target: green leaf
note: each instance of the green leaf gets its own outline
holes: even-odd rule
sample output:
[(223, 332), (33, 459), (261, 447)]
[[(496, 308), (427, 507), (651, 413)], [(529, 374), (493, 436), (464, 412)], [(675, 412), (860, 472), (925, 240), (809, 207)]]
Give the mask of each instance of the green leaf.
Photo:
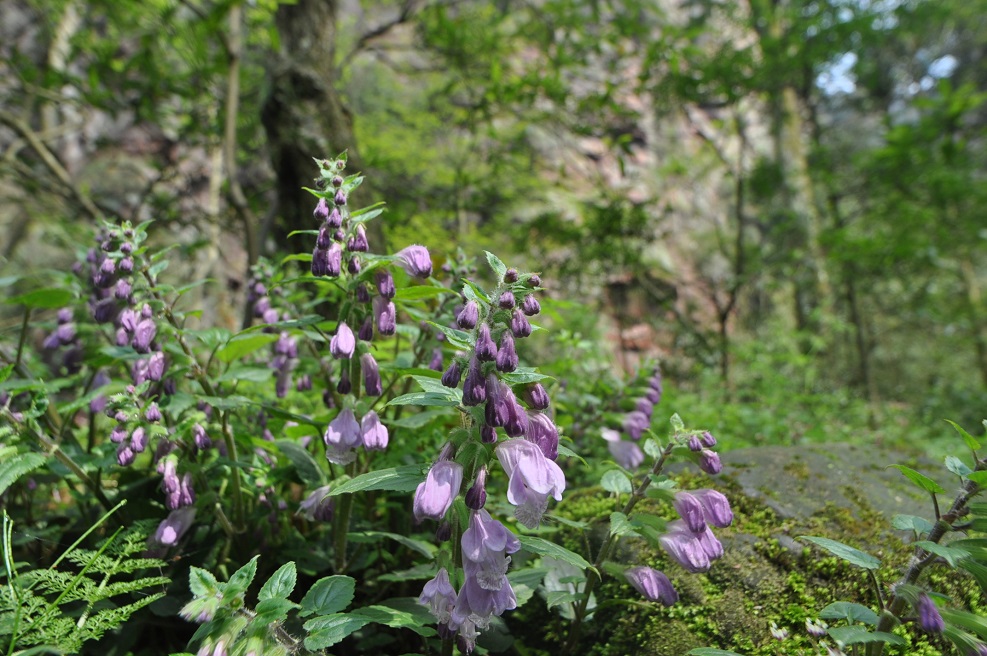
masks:
[(898, 469), (904, 475), (917, 486), (927, 492), (932, 493), (944, 493), (945, 491), (940, 485), (930, 478), (914, 470), (902, 465), (891, 465), (890, 467)]
[(266, 346), (274, 342), (278, 339), (278, 335), (270, 333), (254, 333), (235, 336), (225, 345), (216, 352), (216, 358), (225, 363), (227, 363), (237, 360)]
[(556, 606), (568, 603), (580, 602), (584, 595), (580, 593), (566, 590), (556, 590), (548, 593), (545, 598), (546, 600), (546, 607), (550, 609)]
[(615, 512), (610, 514), (610, 534), (616, 536), (635, 535), (638, 533), (625, 514), (620, 512)]
[(538, 537), (526, 535), (517, 535), (519, 541), (526, 550), (533, 553), (558, 559), (568, 563), (576, 567), (581, 570), (591, 569), (595, 572), (595, 568), (581, 556), (561, 546)]
[(23, 305), (27, 308), (36, 309), (47, 309), (60, 308), (69, 304), (73, 299), (73, 294), (68, 290), (57, 288), (46, 288), (36, 290), (7, 299), (4, 303), (14, 305)]
[(847, 626), (845, 627), (835, 627), (828, 629), (828, 634), (835, 640), (843, 645), (861, 644), (865, 643), (882, 642), (894, 645), (905, 645), (906, 641), (901, 637), (894, 634), (882, 632), (872, 632), (860, 626)]
[(567, 447), (560, 444), (558, 447), (558, 453), (559, 457), (566, 457), (575, 458), (584, 464), (587, 462), (578, 454)]
[(704, 648), (695, 648), (686, 653), (686, 656), (742, 656), (735, 652), (712, 648), (702, 647)]
[(625, 473), (619, 470), (610, 470), (604, 474), (601, 480), (601, 486), (606, 490), (613, 493), (622, 494), (630, 494), (632, 491), (632, 485), (630, 480)]
[(367, 490), (387, 490), (405, 492), (413, 492), (426, 477), (420, 465), (408, 465), (399, 467), (372, 471), (354, 478), (334, 488), (329, 492), (331, 496)]
[(271, 380), (275, 377), (276, 371), (265, 365), (236, 364), (232, 366), (217, 379), (217, 382), (229, 382), (236, 383), (245, 381), (250, 382), (263, 383)]
[(310, 453), (299, 444), (286, 440), (279, 440), (274, 443), (278, 448), (293, 465), (300, 479), (309, 486), (320, 487), (325, 484), (325, 479), (322, 471)]
[(412, 392), (391, 399), (384, 407), (403, 405), (414, 405), (436, 407), (456, 407), (461, 403), (461, 399), (455, 398), (449, 394), (445, 393), (441, 394), (433, 392)]
[(519, 367), (513, 372), (500, 374), (500, 378), (508, 385), (518, 385), (536, 382), (547, 379), (551, 379), (552, 377), (538, 372), (533, 368)]
[(404, 287), (396, 291), (394, 298), (397, 301), (406, 301), (417, 300), (436, 297), (452, 293), (452, 291), (445, 287), (426, 285), (415, 285), (417, 286)]
[(12, 363), (0, 369), (0, 383), (1, 383), (7, 380), (14, 369), (15, 365)]
[(213, 574), (206, 570), (194, 566), (190, 567), (189, 577), (190, 589), (196, 597), (206, 597), (215, 595), (219, 589), (219, 585)]
[(223, 591), (223, 599), (224, 603), (229, 601), (238, 596), (245, 594), (256, 575), (258, 556), (254, 556), (251, 560), (236, 571), (230, 578)]
[(255, 608), (256, 616), (252, 619), (260, 625), (266, 625), (285, 620), (289, 611), (297, 607), (298, 605), (285, 598), (273, 597), (259, 601)]
[(958, 476), (964, 477), (971, 473), (973, 470), (969, 467), (960, 459), (954, 456), (947, 456), (945, 459), (945, 465), (948, 470)]
[(834, 555), (854, 565), (867, 569), (877, 569), (880, 565), (880, 560), (871, 555), (857, 549), (831, 539), (821, 537), (807, 536), (800, 536), (799, 539), (803, 539), (811, 542), (825, 549)]
[(983, 487), (987, 486), (987, 471), (982, 470), (970, 473), (967, 477), (970, 481), (974, 482), (977, 485)]
[(819, 615), (820, 619), (835, 620), (845, 620), (850, 623), (862, 623), (873, 626), (877, 625), (878, 619), (877, 614), (871, 609), (858, 603), (846, 602), (834, 602), (824, 608)]
[(653, 458), (659, 458), (663, 450), (661, 444), (653, 439), (649, 438), (645, 440), (643, 447), (643, 451), (649, 456)]
[(913, 546), (919, 547), (930, 553), (934, 554), (943, 558), (954, 568), (963, 560), (971, 556), (966, 550), (943, 545), (929, 541), (924, 540), (913, 543)]
[(46, 458), (43, 454), (35, 452), (24, 452), (4, 458), (0, 465), (0, 495), (4, 492), (21, 477), (34, 470), (40, 467), (46, 462)]
[(517, 599), (517, 607), (519, 608), (530, 599), (541, 584), (545, 576), (549, 572), (548, 568), (528, 568), (512, 571), (507, 575)]
[(310, 633), (303, 642), (306, 649), (313, 651), (321, 650), (336, 644), (371, 621), (367, 618), (348, 614), (338, 613), (313, 619), (305, 623), (304, 628)]
[(295, 588), (297, 576), (295, 562), (289, 561), (280, 567), (268, 580), (262, 587), (258, 595), (258, 600), (275, 599), (273, 598), (287, 599)]
[(428, 558), (433, 558), (438, 547), (430, 543), (410, 538), (403, 535), (393, 533), (376, 531), (349, 532), (349, 537), (350, 541), (358, 543), (363, 542), (377, 542), (383, 539), (390, 539)]
[(987, 621), (984, 617), (960, 610), (948, 608), (940, 608), (940, 613), (945, 620), (950, 624), (961, 627), (974, 633), (982, 639), (987, 640)]
[(430, 321), (426, 323), (444, 334), (448, 342), (453, 348), (464, 351), (468, 351), (472, 350), (473, 346), (470, 336), (467, 332)]
[(916, 516), (898, 514), (893, 517), (891, 522), (893, 527), (898, 530), (913, 530), (920, 534), (927, 533), (932, 530), (934, 524), (924, 518)]
[(424, 637), (435, 636), (437, 631), (427, 624), (434, 623), (435, 619), (427, 609), (418, 603), (418, 599), (413, 597), (389, 599), (381, 603), (355, 610), (350, 613), (350, 616), (363, 617), (375, 623), (382, 624), (395, 628), (404, 628), (409, 629)]
[(320, 615), (328, 615), (342, 611), (353, 601), (356, 581), (352, 577), (341, 575), (335, 575), (320, 579), (312, 586), (303, 598), (300, 604), (299, 616), (306, 617), (313, 614)]
[(961, 436), (969, 449), (975, 451), (981, 448), (979, 441), (971, 435), (955, 422), (947, 419), (947, 421)]
[(488, 263), (495, 275), (495, 277), (498, 282), (502, 281), (507, 269), (506, 265), (495, 255), (488, 251), (484, 251)]

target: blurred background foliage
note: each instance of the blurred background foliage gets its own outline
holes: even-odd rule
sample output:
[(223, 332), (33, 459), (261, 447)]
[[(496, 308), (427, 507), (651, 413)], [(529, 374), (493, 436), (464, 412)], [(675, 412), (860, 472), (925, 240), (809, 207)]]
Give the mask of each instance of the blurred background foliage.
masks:
[[(216, 279), (203, 304), (203, 323), (238, 324), (248, 266), (260, 255), (307, 248), (291, 231), (311, 227), (310, 159), (348, 149), (352, 167), (367, 172), (372, 183), (359, 202), (388, 202), (383, 228), (371, 237), (397, 249), (413, 241), (427, 244), (439, 262), (486, 248), (543, 275), (555, 331), (536, 356), (565, 386), (575, 434), (580, 415), (612, 401), (615, 374), (656, 356), (665, 363), (671, 408), (690, 408), (689, 424), (711, 426), (728, 446), (876, 438), (893, 444), (935, 445), (947, 416), (972, 429), (987, 400), (985, 125), (987, 3), (982, 0), (495, 0), (251, 0), (0, 0), (0, 276), (69, 268), (97, 216), (155, 221), (154, 239), (180, 245), (184, 266), (171, 275)], [(7, 316), (2, 328), (16, 332), (20, 319)], [(9, 278), (8, 292), (32, 281)]]

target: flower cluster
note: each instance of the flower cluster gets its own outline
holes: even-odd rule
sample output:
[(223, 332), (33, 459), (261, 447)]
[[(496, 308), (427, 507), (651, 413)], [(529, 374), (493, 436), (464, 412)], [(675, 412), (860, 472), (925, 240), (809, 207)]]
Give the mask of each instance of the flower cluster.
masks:
[(662, 379), (660, 370), (656, 365), (651, 374), (647, 379), (647, 386), (642, 395), (634, 400), (634, 409), (627, 412), (621, 419), (621, 431), (610, 428), (602, 428), (602, 435), (608, 444), (608, 449), (616, 462), (626, 469), (631, 470), (636, 469), (644, 460), (644, 454), (637, 444), (646, 430), (650, 427), (654, 406), (660, 402), (662, 393)]
[(720, 528), (728, 527), (732, 522), (733, 516), (728, 499), (718, 491), (707, 489), (690, 492), (680, 491), (675, 496), (674, 506), (681, 519), (669, 523), (667, 533), (660, 538), (659, 542), (672, 559), (689, 572), (694, 573), (708, 571), (712, 562), (723, 555), (723, 547), (708, 525)]
[(368, 450), (382, 450), (386, 448), (389, 438), (387, 428), (380, 420), (376, 412), (369, 410), (358, 423), (354, 410), (344, 407), (329, 424), (324, 434), (323, 438), (326, 445), (326, 456), (329, 461), (336, 464), (347, 464), (354, 461), (356, 457), (356, 449), (361, 446)]
[(722, 464), (718, 455), (712, 448), (718, 443), (716, 439), (709, 431), (705, 431), (700, 434), (693, 434), (689, 436), (688, 441), (689, 450), (696, 454), (698, 459), (698, 464), (701, 470), (710, 475), (718, 475), (722, 470)]
[(81, 366), (82, 355), (82, 345), (77, 333), (76, 326), (73, 320), (72, 310), (68, 308), (62, 308), (57, 314), (57, 324), (54, 330), (45, 337), (43, 344), (44, 349), (52, 352), (64, 348), (61, 364), (69, 374), (78, 372)]

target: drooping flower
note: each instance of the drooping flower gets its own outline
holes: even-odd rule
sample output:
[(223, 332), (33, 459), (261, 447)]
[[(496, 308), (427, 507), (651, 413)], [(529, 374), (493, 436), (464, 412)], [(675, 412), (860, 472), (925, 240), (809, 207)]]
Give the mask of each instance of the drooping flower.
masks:
[(622, 439), (621, 435), (618, 431), (607, 428), (602, 428), (602, 437), (608, 442), (608, 449), (611, 455), (618, 464), (622, 467), (629, 470), (634, 470), (644, 462), (645, 455), (641, 449), (636, 443)]
[(330, 341), (330, 351), (334, 358), (339, 359), (348, 359), (352, 357), (355, 349), (356, 341), (352, 331), (346, 323), (342, 321), (338, 324), (336, 333)]
[(522, 396), (531, 408), (535, 410), (544, 410), (548, 408), (550, 404), (550, 400), (546, 390), (541, 383), (534, 383), (525, 387)]
[(365, 391), (368, 396), (380, 396), (382, 392), (382, 383), (377, 362), (371, 353), (364, 353), (361, 357), (361, 370), (363, 374)]
[(362, 418), (361, 422), (362, 440), (365, 448), (369, 450), (382, 450), (386, 448), (388, 444), (389, 436), (387, 428), (380, 420), (376, 412), (371, 410)]
[(388, 300), (393, 298), (396, 292), (395, 285), (392, 274), (387, 269), (380, 269), (375, 275), (375, 283), (380, 296)]
[(454, 388), (458, 387), (461, 377), (461, 370), (459, 362), (456, 360), (453, 361), (441, 377), (441, 382), (445, 387)]
[(534, 443), (540, 448), (545, 457), (551, 460), (556, 460), (558, 456), (559, 436), (558, 428), (547, 414), (539, 412), (528, 412), (528, 429), (525, 434), (525, 439)]
[(394, 254), (402, 267), (410, 276), (420, 278), (428, 278), (432, 272), (432, 263), (427, 248), (421, 245), (411, 245)]
[(381, 296), (374, 297), (372, 306), (379, 333), (383, 336), (389, 336), (394, 334), (396, 330), (396, 307), (394, 303)]
[(441, 568), (433, 579), (426, 583), (419, 598), (419, 604), (427, 607), (440, 625), (448, 624), (457, 596), (455, 591), (450, 582), (448, 574), (445, 568)]
[(914, 605), (918, 616), (918, 625), (924, 631), (931, 633), (941, 633), (945, 628), (945, 623), (934, 601), (926, 593), (922, 592), (919, 595)]
[(319, 521), (326, 522), (331, 521), (334, 511), (334, 499), (329, 496), (330, 486), (326, 485), (316, 489), (303, 500), (299, 505), (298, 513), (305, 517), (311, 521)]
[(511, 331), (505, 331), (502, 336), (499, 348), (496, 357), (496, 366), (498, 370), (507, 373), (515, 371), (519, 363), (518, 356), (516, 352), (514, 338)]
[(324, 435), (324, 441), (327, 447), (326, 457), (331, 462), (337, 464), (347, 464), (355, 460), (356, 456), (354, 449), (362, 443), (363, 435), (352, 408), (345, 408), (330, 422)]
[(704, 532), (707, 527), (705, 517), (705, 512), (702, 504), (696, 497), (689, 493), (684, 491), (679, 491), (675, 496), (673, 505), (676, 511), (685, 523), (689, 530), (694, 533)]
[(491, 336), (489, 325), (483, 322), (478, 329), (475, 350), (475, 354), (477, 359), (482, 362), (491, 361), (495, 360), (497, 356), (497, 347)]
[(477, 473), (474, 483), (467, 492), (465, 496), (465, 500), (466, 506), (472, 510), (481, 510), (485, 504), (487, 495), (485, 489), (487, 470), (484, 465)]
[(644, 432), (650, 425), (650, 419), (642, 412), (636, 410), (627, 413), (624, 417), (623, 424), (623, 430), (630, 438), (636, 441), (640, 439)]
[(510, 324), (511, 332), (518, 338), (522, 338), (530, 336), (532, 329), (530, 323), (525, 316), (518, 310), (514, 310), (512, 316)]
[(467, 301), (463, 308), (457, 315), (457, 325), (464, 330), (470, 330), (476, 327), (479, 317), (479, 308), (477, 302), (471, 299)]
[(733, 520), (733, 515), (729, 501), (726, 496), (716, 490), (708, 489), (692, 491), (692, 495), (699, 500), (703, 507), (705, 514), (706, 521), (714, 526), (718, 528), (724, 528), (730, 526)]
[(521, 301), (520, 308), (523, 313), (528, 316), (533, 316), (539, 313), (541, 308), (539, 302), (533, 294), (529, 294)]
[(538, 446), (526, 440), (512, 440), (502, 443), (494, 450), (509, 479), (508, 501), (516, 506), (515, 516), (522, 525), (532, 529), (537, 528), (543, 515), (547, 508), (549, 495), (560, 501), (566, 484), (563, 472), (556, 463), (546, 457)]
[(710, 475), (718, 475), (722, 470), (722, 464), (717, 453), (708, 449), (704, 449), (700, 452), (699, 459), (699, 466), (701, 470)]
[(637, 591), (650, 601), (659, 601), (666, 607), (672, 606), (678, 599), (678, 595), (667, 576), (662, 572), (649, 567), (642, 566), (628, 569), (624, 573), (626, 578)]
[(463, 385), (463, 404), (469, 406), (474, 406), (478, 405), (486, 400), (486, 395), (485, 382), (481, 372), (479, 364), (475, 357), (470, 362)]
[(418, 521), (427, 518), (439, 520), (444, 516), (451, 506), (461, 487), (463, 475), (463, 466), (452, 460), (439, 460), (430, 469), (425, 481), (418, 485), (414, 498), (414, 515)]
[(174, 546), (188, 530), (194, 521), (196, 513), (194, 506), (186, 506), (172, 511), (165, 520), (163, 520), (157, 529), (154, 536), (154, 540), (157, 544), (165, 547)]
[(698, 539), (691, 532), (687, 531), (672, 531), (660, 537), (659, 542), (669, 556), (685, 569), (692, 573), (707, 572), (710, 567), (710, 560)]

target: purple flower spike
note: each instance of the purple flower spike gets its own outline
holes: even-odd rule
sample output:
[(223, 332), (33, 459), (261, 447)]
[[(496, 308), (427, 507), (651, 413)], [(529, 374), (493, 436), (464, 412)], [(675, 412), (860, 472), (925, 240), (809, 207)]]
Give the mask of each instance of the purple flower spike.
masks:
[(668, 608), (678, 601), (678, 595), (667, 576), (662, 572), (649, 567), (635, 567), (625, 571), (625, 577), (637, 591), (650, 601), (659, 601)]
[(688, 492), (680, 491), (675, 495), (675, 499), (673, 504), (676, 511), (685, 523), (689, 530), (694, 533), (699, 533), (705, 531), (707, 527), (705, 517), (705, 512), (702, 504), (697, 498)]
[(414, 498), (414, 514), (417, 520), (421, 521), (425, 518), (440, 520), (450, 508), (462, 485), (463, 466), (452, 460), (441, 460), (433, 465), (428, 474), (426, 480), (417, 487)]
[(382, 450), (386, 448), (388, 444), (389, 436), (387, 427), (380, 421), (379, 417), (375, 411), (369, 411), (361, 420), (362, 439), (365, 448), (369, 450)]
[(475, 353), (478, 360), (482, 362), (491, 361), (495, 360), (497, 356), (497, 347), (491, 336), (489, 326), (485, 323), (479, 326), (475, 348)]
[(318, 488), (309, 495), (299, 505), (298, 513), (311, 521), (328, 522), (332, 520), (334, 509), (334, 499), (329, 496), (330, 486), (326, 485)]
[(456, 593), (450, 582), (448, 574), (445, 568), (441, 568), (435, 577), (426, 583), (419, 598), (419, 604), (428, 607), (431, 613), (436, 619), (439, 625), (448, 624), (457, 598)]
[(927, 594), (923, 592), (919, 596), (915, 604), (915, 609), (918, 615), (918, 623), (920, 628), (924, 631), (931, 633), (941, 633), (945, 628), (944, 620), (939, 612), (935, 603)]
[(541, 383), (534, 383), (525, 388), (523, 394), (524, 399), (533, 410), (544, 410), (548, 408), (550, 403), (549, 397), (544, 387)]
[(329, 461), (336, 464), (347, 464), (355, 460), (356, 456), (354, 449), (362, 443), (363, 435), (361, 428), (356, 419), (352, 409), (346, 408), (340, 412), (328, 426), (324, 436), (324, 441), (327, 447), (327, 452), (326, 456)]
[(566, 484), (564, 474), (556, 463), (546, 458), (538, 446), (525, 440), (511, 440), (496, 447), (495, 452), (509, 478), (508, 501), (516, 506), (515, 515), (520, 523), (530, 529), (537, 528), (543, 515), (547, 508), (549, 495), (560, 501)]
[(707, 522), (718, 528), (724, 528), (730, 526), (733, 520), (733, 514), (727, 497), (718, 491), (710, 489), (692, 491), (692, 495), (699, 500), (703, 508)]
[(475, 300), (469, 300), (457, 316), (457, 325), (464, 330), (470, 330), (476, 327), (479, 317), (479, 307)]
[(701, 470), (710, 475), (718, 475), (722, 470), (722, 464), (719, 457), (715, 452), (708, 449), (705, 449), (700, 452), (699, 461), (699, 466)]
[(194, 506), (189, 506), (179, 509), (173, 510), (157, 529), (153, 541), (162, 546), (167, 547), (176, 545), (181, 538), (188, 530), (194, 522), (196, 512)]
[(486, 395), (485, 382), (481, 372), (478, 361), (474, 358), (470, 363), (463, 386), (463, 404), (469, 406), (474, 406), (478, 405), (486, 400)]
[(399, 263), (410, 276), (420, 278), (428, 278), (432, 272), (432, 264), (429, 253), (426, 247), (419, 245), (412, 245), (403, 249), (396, 254)]
[(351, 358), (354, 352), (356, 341), (352, 331), (345, 322), (340, 321), (337, 328), (337, 332), (330, 341), (330, 351), (334, 358), (339, 359), (347, 359)]
[(539, 302), (533, 294), (529, 294), (521, 301), (520, 308), (523, 313), (528, 316), (533, 316), (539, 313), (541, 308)]
[(528, 412), (528, 429), (525, 438), (539, 447), (546, 458), (554, 461), (558, 458), (559, 430), (548, 416), (540, 412)]
[(454, 388), (458, 387), (462, 373), (458, 361), (454, 360), (453, 361), (444, 373), (441, 379), (441, 383), (445, 386), (450, 388)]
[(361, 369), (363, 374), (365, 391), (368, 396), (380, 396), (382, 392), (382, 383), (379, 371), (378, 365), (372, 354), (366, 353), (361, 356)]
[(693, 534), (687, 531), (673, 531), (662, 536), (659, 540), (661, 545), (674, 561), (691, 573), (707, 572), (710, 567), (710, 560), (699, 541)]
[(530, 336), (532, 328), (527, 318), (518, 310), (514, 310), (510, 323), (511, 331), (516, 338), (522, 338)]
[(515, 371), (519, 363), (519, 360), (515, 348), (514, 337), (510, 331), (505, 331), (501, 339), (500, 346), (496, 358), (496, 365), (498, 370), (507, 373)]

